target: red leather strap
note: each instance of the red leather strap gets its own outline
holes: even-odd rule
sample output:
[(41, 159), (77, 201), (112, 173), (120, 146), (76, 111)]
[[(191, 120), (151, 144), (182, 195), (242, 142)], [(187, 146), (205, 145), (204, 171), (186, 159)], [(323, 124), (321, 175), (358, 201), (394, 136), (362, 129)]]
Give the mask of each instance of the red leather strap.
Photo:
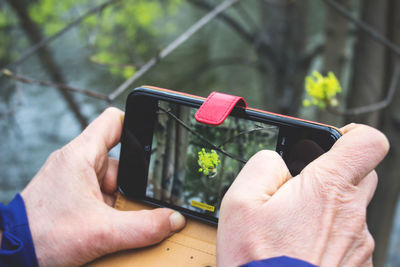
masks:
[(217, 92), (212, 92), (207, 98), (196, 113), (195, 118), (198, 122), (213, 125), (219, 125), (223, 123), (227, 117), (231, 112), (235, 106), (239, 106), (245, 108), (247, 107), (247, 103), (245, 101), (242, 97), (235, 96)]

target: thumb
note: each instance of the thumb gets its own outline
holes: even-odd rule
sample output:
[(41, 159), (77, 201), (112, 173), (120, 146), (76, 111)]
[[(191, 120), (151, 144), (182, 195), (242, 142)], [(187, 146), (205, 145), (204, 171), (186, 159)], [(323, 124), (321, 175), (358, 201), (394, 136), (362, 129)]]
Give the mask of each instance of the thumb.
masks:
[(95, 168), (96, 173), (98, 173), (103, 160), (107, 159), (107, 154), (111, 148), (113, 148), (120, 140), (123, 126), (124, 112), (116, 108), (111, 107), (106, 109), (103, 113), (92, 122), (87, 127), (81, 134), (71, 141), (69, 145), (72, 146), (74, 151), (82, 151), (82, 154)]
[(254, 155), (246, 164), (241, 171), (228, 191), (227, 195), (235, 196), (235, 198), (242, 198), (246, 199), (253, 198), (260, 198), (265, 199), (266, 196), (268, 200), (286, 181), (288, 181), (291, 177), (290, 173), (284, 161), (275, 151), (263, 150)]
[(173, 233), (182, 229), (185, 224), (185, 219), (179, 212), (164, 208), (160, 208), (152, 210), (130, 211), (125, 211), (111, 210), (112, 214), (110, 214), (111, 231), (107, 239), (110, 239), (108, 252), (112, 252), (120, 250), (142, 247), (158, 243)]

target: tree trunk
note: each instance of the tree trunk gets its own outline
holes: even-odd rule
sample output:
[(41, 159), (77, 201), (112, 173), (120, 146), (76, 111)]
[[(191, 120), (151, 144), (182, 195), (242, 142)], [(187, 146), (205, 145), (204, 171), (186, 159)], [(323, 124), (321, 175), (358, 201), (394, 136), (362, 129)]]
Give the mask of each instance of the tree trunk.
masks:
[[(264, 42), (269, 44), (270, 51), (258, 51), (259, 59), (262, 62), (260, 70), (262, 91), (265, 104), (264, 106), (269, 110), (285, 114), (296, 114), (300, 102), (298, 96), (302, 94), (304, 77), (308, 69), (298, 63), (304, 54), (304, 46), (307, 28), (306, 24), (308, 1), (299, 1), (280, 3), (271, 3), (264, 0), (261, 4), (262, 20), (263, 29), (260, 34)], [(263, 46), (267, 50), (268, 46)]]
[[(34, 45), (40, 42), (43, 38), (41, 31), (35, 23), (29, 16), (27, 11), (28, 3), (22, 0), (7, 0), (8, 4), (14, 9), (19, 19), (22, 28), (28, 37), (31, 44)], [(38, 52), (39, 59), (41, 63), (50, 75), (53, 81), (60, 84), (66, 84), (61, 69), (54, 58), (50, 49), (49, 50), (47, 46), (43, 46)], [(61, 89), (57, 89), (63, 98), (66, 102), (68, 106), (75, 116), (81, 127), (83, 130), (88, 124), (88, 119), (81, 113), (79, 105), (76, 102), (72, 94), (71, 93)]]
[[(175, 167), (175, 160), (176, 142), (175, 144), (176, 136), (176, 124), (175, 119), (169, 118), (167, 122), (166, 147), (163, 162), (162, 186), (162, 201), (168, 201), (171, 199), (171, 195), (174, 175)], [(171, 108), (171, 112), (175, 114), (176, 110)]]
[(166, 147), (167, 139), (166, 141), (167, 136), (165, 134), (167, 130), (167, 124), (168, 116), (165, 112), (157, 116), (157, 122), (155, 128), (155, 136), (157, 144), (156, 145), (156, 150), (154, 162), (154, 169), (151, 177), (148, 177), (152, 180), (150, 181), (154, 186), (154, 198), (161, 200), (162, 198), (162, 181), (163, 169)]
[[(378, 187), (373, 200), (368, 209), (368, 219), (369, 227), (375, 239), (376, 245), (374, 256), (374, 262), (375, 266), (384, 266), (386, 260), (388, 255), (388, 246), (390, 238), (393, 234), (392, 229), (395, 212), (399, 197), (400, 187), (400, 114), (400, 93), (398, 87), (392, 102), (389, 108), (382, 112), (382, 129), (389, 139), (391, 144), (391, 148), (387, 157), (378, 168), (378, 173), (380, 174)], [(400, 18), (398, 15), (400, 11), (400, 2), (397, 0), (390, 0), (389, 13), (387, 17), (387, 21), (389, 38), (398, 45), (400, 45)], [(389, 68), (386, 72), (386, 80), (385, 87), (389, 88), (395, 63), (395, 59), (394, 55), (388, 52), (386, 55), (386, 64)], [(396, 237), (399, 238), (399, 232)]]
[[(343, 17), (338, 15), (337, 11), (327, 5), (327, 14), (325, 18), (325, 38), (323, 56), (324, 65), (323, 68), (323, 73), (333, 72), (337, 77), (343, 86), (343, 71), (346, 60), (346, 56), (345, 51), (347, 39), (349, 36), (349, 25), (348, 20)], [(342, 118), (327, 111), (316, 113), (316, 121), (326, 123), (332, 125), (342, 125)], [(337, 2), (343, 6), (348, 8), (348, 0), (338, 0)]]
[[(400, 167), (398, 163), (400, 158), (400, 129), (396, 125), (400, 111), (400, 95), (398, 90), (391, 105), (387, 110), (352, 117), (348, 120), (364, 123), (379, 128), (388, 136), (391, 143), (390, 153), (377, 169), (380, 180), (374, 197), (368, 208), (367, 223), (376, 243), (374, 255), (374, 266), (384, 266), (387, 256), (387, 248), (390, 235), (396, 206), (400, 188)], [(386, 95), (393, 70), (393, 56), (388, 56), (384, 46), (374, 41), (365, 34), (360, 33), (356, 47), (352, 88), (348, 98), (349, 107), (368, 105), (379, 101)], [(362, 19), (376, 30), (385, 35), (389, 34), (395, 43), (400, 44), (399, 20), (397, 15), (400, 10), (400, 3), (395, 0), (385, 0), (379, 1), (369, 0), (363, 2)]]
[[(187, 157), (189, 141), (189, 131), (177, 123), (176, 124), (176, 140), (175, 165), (175, 169), (173, 182), (172, 189), (172, 201), (177, 205), (181, 205), (183, 200), (184, 185), (184, 181), (186, 173)], [(191, 109), (180, 105), (177, 116), (187, 125), (190, 125), (190, 113)]]
[[(351, 108), (375, 103), (382, 99), (384, 92), (385, 71), (385, 47), (374, 40), (370, 36), (359, 30), (355, 48), (354, 69), (351, 90), (348, 96), (348, 107)], [(386, 21), (388, 6), (388, 0), (374, 1), (376, 0), (365, 0), (363, 2), (361, 19), (377, 31), (384, 35), (386, 31)], [(367, 124), (378, 128), (379, 118), (379, 112), (375, 112), (363, 115), (348, 117), (348, 122), (354, 121)]]

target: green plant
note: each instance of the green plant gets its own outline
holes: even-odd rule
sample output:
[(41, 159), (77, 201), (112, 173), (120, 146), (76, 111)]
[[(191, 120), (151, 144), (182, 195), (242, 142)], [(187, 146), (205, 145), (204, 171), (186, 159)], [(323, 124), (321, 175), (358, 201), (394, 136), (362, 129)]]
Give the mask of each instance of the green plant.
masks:
[(214, 177), (217, 173), (217, 167), (221, 161), (219, 160), (219, 156), (214, 149), (209, 152), (206, 152), (206, 151), (203, 147), (202, 150), (198, 152), (198, 165), (201, 167), (197, 170), (205, 175), (210, 177), (210, 178)]
[(325, 109), (327, 106), (334, 107), (338, 105), (338, 101), (336, 95), (342, 91), (340, 83), (336, 77), (333, 72), (328, 72), (328, 76), (324, 76), (317, 71), (314, 71), (312, 75), (307, 76), (305, 79), (305, 89), (307, 93), (308, 99), (303, 100), (303, 105), (307, 107), (312, 105), (317, 106), (322, 109)]

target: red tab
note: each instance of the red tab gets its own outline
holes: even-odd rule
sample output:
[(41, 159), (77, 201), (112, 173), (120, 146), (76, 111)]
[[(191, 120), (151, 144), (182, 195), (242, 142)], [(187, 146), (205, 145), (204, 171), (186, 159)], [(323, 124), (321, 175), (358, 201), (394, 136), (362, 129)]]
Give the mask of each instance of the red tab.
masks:
[(247, 107), (247, 103), (245, 101), (242, 97), (235, 96), (217, 92), (212, 92), (207, 98), (195, 114), (195, 118), (198, 122), (213, 125), (219, 125), (223, 123), (227, 117), (231, 112), (236, 105), (245, 108)]

